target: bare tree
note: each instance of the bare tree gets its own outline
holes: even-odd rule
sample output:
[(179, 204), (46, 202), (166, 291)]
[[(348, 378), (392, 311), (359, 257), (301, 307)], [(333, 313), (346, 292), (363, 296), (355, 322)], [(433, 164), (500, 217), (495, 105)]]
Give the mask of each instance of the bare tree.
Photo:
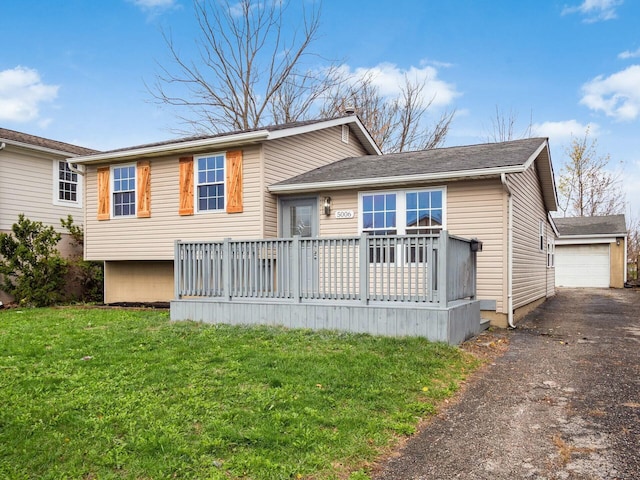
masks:
[[(317, 37), (320, 24), (320, 7), (301, 2), (302, 17), (291, 21), (287, 15), (289, 1), (269, 1), (247, 0), (215, 2), (211, 0), (194, 0), (194, 7), (199, 30), (197, 40), (199, 59), (189, 59), (182, 56), (171, 34), (163, 33), (169, 51), (170, 65), (159, 67), (154, 83), (147, 88), (157, 103), (185, 109), (186, 113), (178, 116), (187, 126), (186, 131), (217, 133), (222, 131), (251, 129), (269, 123), (280, 123), (301, 119), (316, 99), (335, 84), (338, 78), (334, 67), (313, 70), (304, 64), (312, 55), (309, 48)], [(290, 32), (284, 27), (292, 24), (300, 26)]]
[(427, 113), (432, 105), (434, 98), (426, 100), (423, 95), (427, 81), (412, 80), (405, 76), (398, 95), (391, 98), (384, 97), (374, 82), (374, 77), (370, 74), (360, 78), (344, 78), (328, 94), (321, 109), (321, 116), (335, 116), (351, 109), (355, 110), (382, 151), (388, 153), (435, 148), (441, 145), (445, 139), (456, 111), (445, 112), (430, 126), (426, 121)]
[(527, 138), (531, 137), (532, 129), (532, 121), (531, 117), (527, 127), (520, 135), (516, 135), (515, 131), (518, 114), (512, 110), (509, 110), (508, 115), (496, 105), (495, 110), (495, 116), (491, 118), (491, 130), (487, 137), (487, 141), (491, 143), (509, 141), (518, 138)]
[(589, 129), (587, 129), (583, 138), (573, 138), (571, 145), (566, 151), (568, 159), (561, 171), (558, 184), (560, 209), (565, 216), (591, 216), (623, 213), (626, 204), (624, 194), (622, 193), (620, 176), (607, 170), (610, 162), (610, 155), (600, 156), (597, 152), (597, 140), (589, 138)]

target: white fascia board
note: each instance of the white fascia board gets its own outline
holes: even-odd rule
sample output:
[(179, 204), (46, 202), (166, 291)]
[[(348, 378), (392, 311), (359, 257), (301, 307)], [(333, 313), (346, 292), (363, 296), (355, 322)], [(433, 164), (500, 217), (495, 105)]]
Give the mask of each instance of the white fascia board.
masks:
[(268, 141), (311, 132), (319, 130), (347, 124), (355, 124), (369, 142), (371, 147), (377, 155), (381, 155), (382, 153), (375, 142), (357, 116), (353, 114), (353, 116), (342, 117), (329, 120), (296, 127), (271, 131), (268, 137)]
[(181, 142), (152, 146), (136, 148), (114, 152), (75, 157), (73, 163), (80, 164), (85, 164), (98, 163), (108, 161), (119, 161), (142, 157), (173, 154), (184, 152), (191, 152), (196, 149), (201, 149), (206, 147), (219, 148), (233, 146), (238, 146), (253, 143), (267, 138), (269, 134), (265, 129), (253, 132), (241, 133), (232, 135)]
[(556, 245), (571, 245), (594, 244), (606, 244), (615, 243), (618, 237), (610, 235), (584, 235), (580, 236), (563, 236), (556, 239)]
[(547, 145), (547, 141), (545, 139), (540, 145), (534, 152), (527, 160), (524, 164), (524, 170), (528, 169), (538, 156), (541, 152)]
[(334, 190), (355, 188), (365, 186), (376, 186), (387, 185), (391, 186), (408, 183), (428, 182), (439, 181), (452, 181), (473, 178), (497, 177), (502, 173), (519, 173), (523, 171), (523, 167), (521, 165), (509, 167), (499, 167), (462, 171), (387, 177), (366, 178), (358, 179), (296, 184), (274, 185), (268, 187), (268, 190), (273, 193), (305, 192), (309, 191), (326, 190)]
[(548, 220), (555, 234), (556, 238), (560, 237), (559, 231), (557, 229), (554, 219), (549, 211), (547, 214)]
[(37, 151), (45, 153), (53, 154), (58, 155), (65, 157), (71, 157), (75, 158), (79, 155), (75, 154), (68, 151), (59, 150), (35, 145), (27, 143), (19, 142), (18, 141), (0, 138), (0, 143), (6, 143), (4, 144)]

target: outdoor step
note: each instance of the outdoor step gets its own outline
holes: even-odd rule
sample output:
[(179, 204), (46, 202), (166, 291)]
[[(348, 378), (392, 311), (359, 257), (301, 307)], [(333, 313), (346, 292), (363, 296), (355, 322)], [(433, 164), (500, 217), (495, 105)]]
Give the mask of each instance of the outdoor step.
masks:
[(483, 331), (488, 329), (490, 325), (490, 320), (481, 318), (480, 327), (480, 331)]

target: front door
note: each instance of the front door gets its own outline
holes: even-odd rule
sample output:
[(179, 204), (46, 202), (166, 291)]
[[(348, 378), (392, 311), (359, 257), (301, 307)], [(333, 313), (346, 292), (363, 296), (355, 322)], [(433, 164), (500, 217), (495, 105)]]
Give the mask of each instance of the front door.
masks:
[(317, 198), (285, 199), (281, 199), (281, 237), (288, 238), (295, 236), (306, 237), (316, 237), (318, 233)]
[[(290, 238), (296, 236), (304, 238), (318, 237), (318, 201), (316, 197), (308, 197), (310, 198), (280, 199), (280, 212), (281, 218), (280, 225), (282, 238)], [(300, 262), (299, 266), (302, 292), (305, 296), (318, 288), (318, 255), (317, 250), (313, 242), (302, 242), (299, 256)]]

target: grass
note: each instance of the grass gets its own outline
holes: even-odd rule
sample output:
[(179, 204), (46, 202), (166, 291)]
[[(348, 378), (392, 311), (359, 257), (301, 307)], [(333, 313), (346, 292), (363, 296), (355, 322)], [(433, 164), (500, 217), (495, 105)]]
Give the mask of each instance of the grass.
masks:
[(421, 418), (433, 413), (438, 402), (452, 395), (466, 375), (477, 366), (477, 360), (458, 349), (420, 339), (395, 339), (331, 332), (203, 325), (189, 322), (171, 323), (166, 312), (142, 310), (64, 308), (4, 311), (0, 316), (0, 479), (145, 479), (188, 478), (207, 479), (368, 478), (368, 466), (400, 437), (412, 434)]

